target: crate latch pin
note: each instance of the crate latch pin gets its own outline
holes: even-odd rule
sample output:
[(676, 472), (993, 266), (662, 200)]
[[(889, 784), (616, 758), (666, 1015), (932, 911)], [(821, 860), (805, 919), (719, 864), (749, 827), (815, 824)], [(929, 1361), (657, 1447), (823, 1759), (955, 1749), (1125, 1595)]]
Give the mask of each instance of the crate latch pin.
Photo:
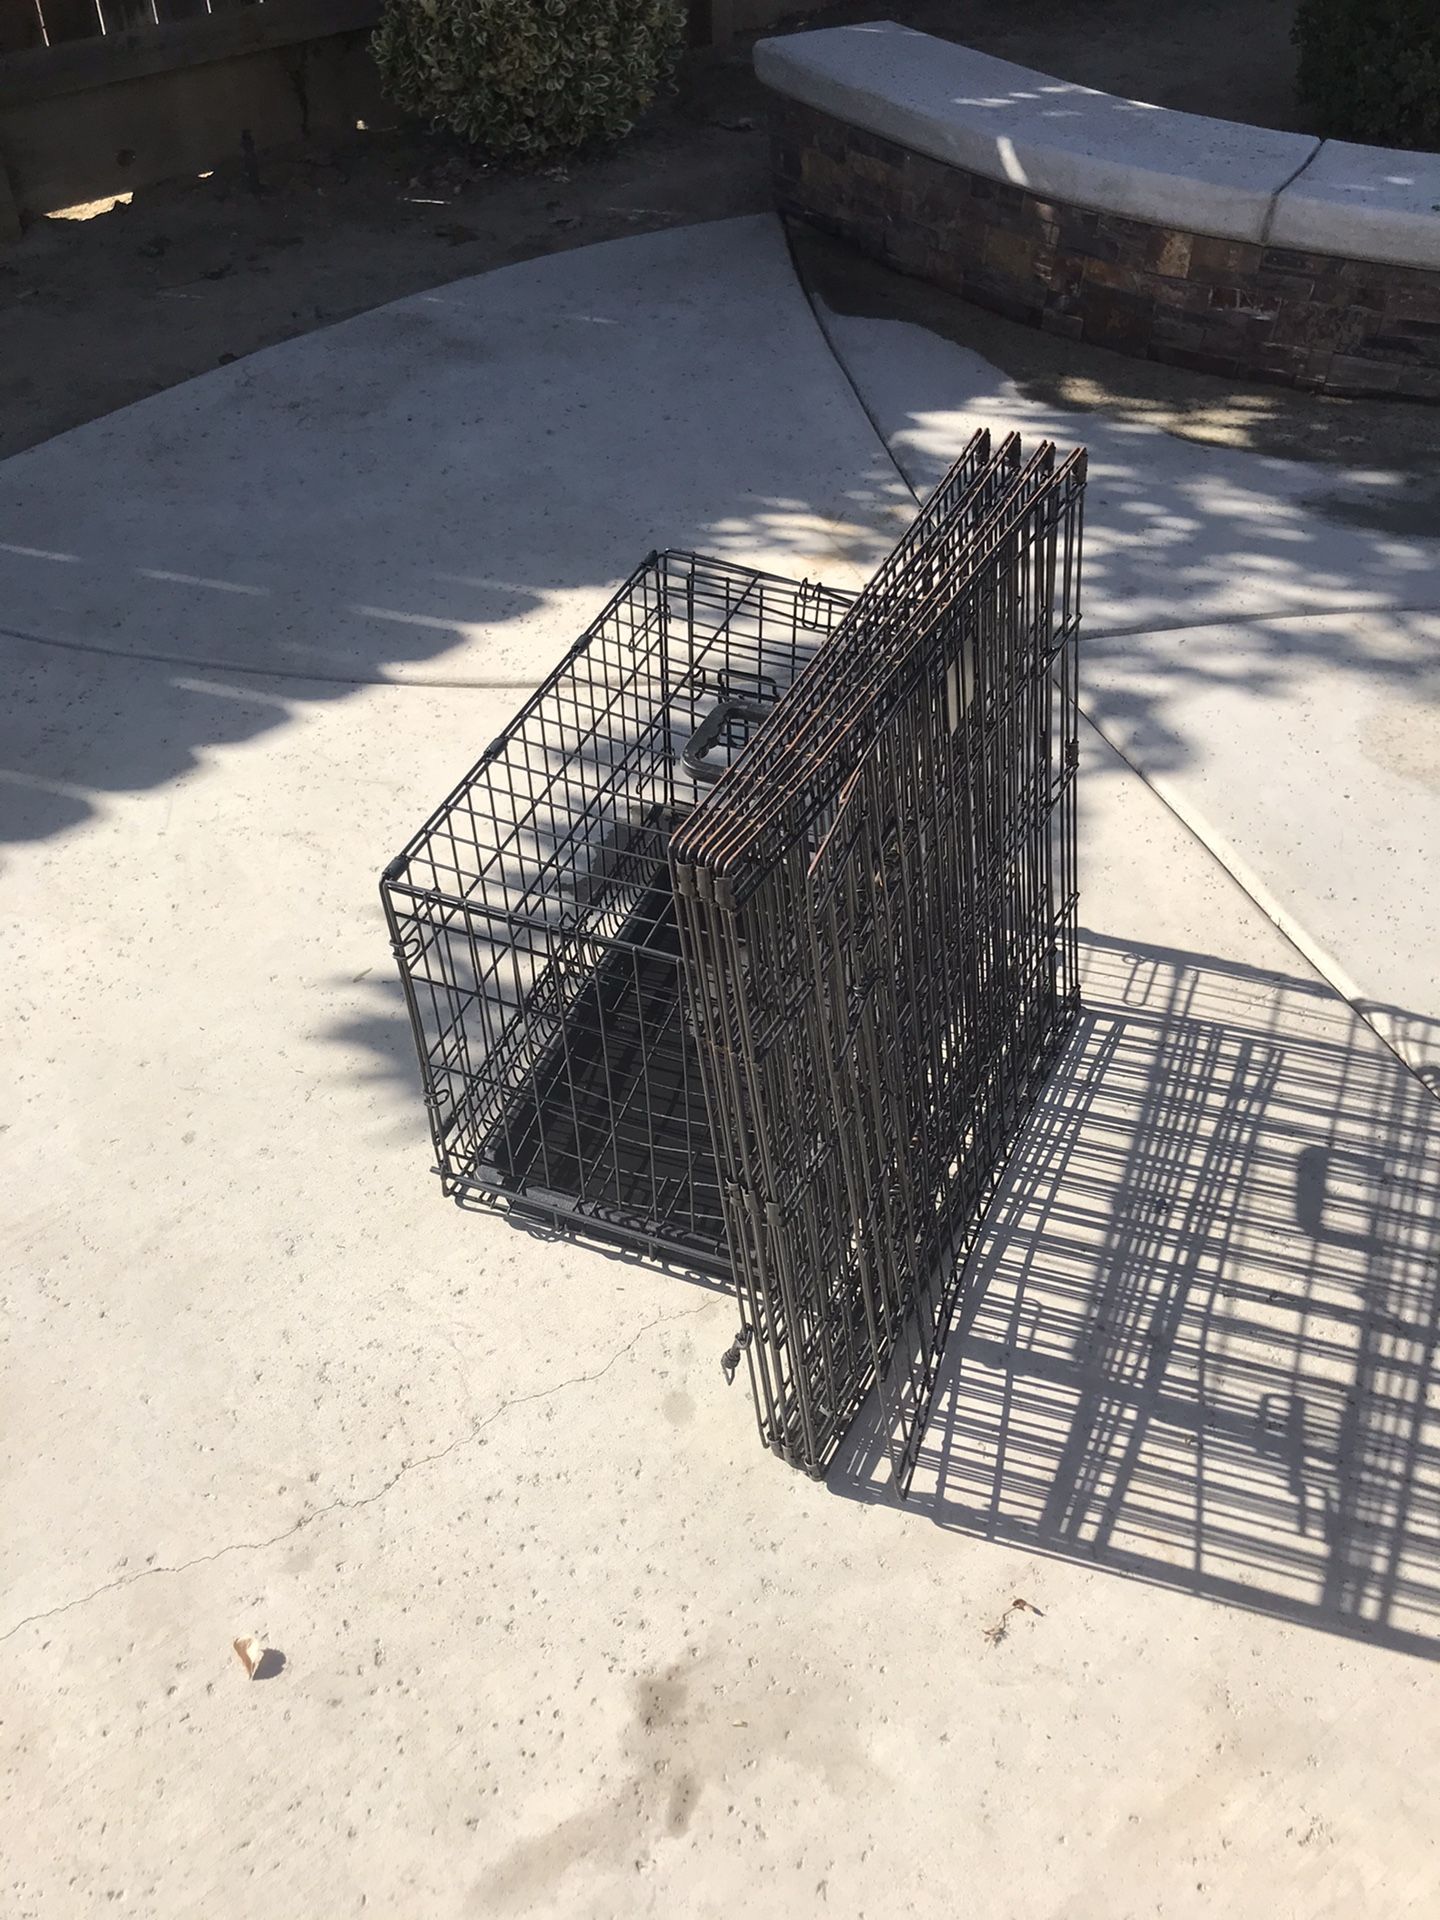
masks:
[(733, 1384), (739, 1365), (742, 1352), (750, 1346), (753, 1336), (753, 1329), (747, 1325), (742, 1325), (734, 1343), (722, 1356), (721, 1365), (727, 1385)]

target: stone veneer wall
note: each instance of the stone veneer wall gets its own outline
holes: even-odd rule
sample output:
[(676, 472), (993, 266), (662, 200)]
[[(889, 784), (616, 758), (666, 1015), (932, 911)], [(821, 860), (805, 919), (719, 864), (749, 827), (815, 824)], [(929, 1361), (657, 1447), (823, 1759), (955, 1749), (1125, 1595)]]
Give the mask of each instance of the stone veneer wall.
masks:
[(1343, 395), (1390, 395), (1440, 401), (1440, 271), (1349, 259), (1206, 236), (1053, 201), (922, 155), (784, 96), (772, 101), (773, 163), (778, 204), (883, 260), (988, 308), (1059, 335), (1184, 367)]

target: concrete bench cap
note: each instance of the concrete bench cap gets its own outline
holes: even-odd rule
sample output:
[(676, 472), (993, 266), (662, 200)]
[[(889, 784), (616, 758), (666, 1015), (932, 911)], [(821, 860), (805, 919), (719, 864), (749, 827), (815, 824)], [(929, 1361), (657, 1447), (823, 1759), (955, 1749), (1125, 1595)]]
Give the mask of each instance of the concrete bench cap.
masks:
[(1269, 231), (1272, 245), (1372, 261), (1440, 269), (1440, 155), (1325, 141), (1313, 161), (1280, 196)]
[(1157, 108), (1081, 86), (885, 21), (766, 39), (755, 46), (756, 75), (773, 90), (916, 151), (1038, 195), (1173, 228), (1256, 243), (1266, 239), (1274, 198), (1314, 155), (1320, 143), (1315, 138)]

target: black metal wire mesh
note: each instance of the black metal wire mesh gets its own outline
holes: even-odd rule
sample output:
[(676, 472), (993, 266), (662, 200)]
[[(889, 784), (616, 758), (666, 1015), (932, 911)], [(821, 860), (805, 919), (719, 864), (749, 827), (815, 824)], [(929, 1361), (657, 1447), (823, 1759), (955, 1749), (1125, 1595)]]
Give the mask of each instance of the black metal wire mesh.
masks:
[(551, 1224), (573, 1224), (728, 1276), (729, 1256), (694, 1041), (684, 1015), (667, 843), (675, 826), (841, 621), (851, 596), (684, 553), (651, 555), (385, 873), (381, 888), (417, 1043), (438, 1170), (449, 1194), (519, 1206)]
[(672, 1257), (736, 1284), (761, 1435), (781, 1456), (818, 1475), (877, 1379), (891, 1419), (897, 1484), (907, 1487), (966, 1255), (1015, 1133), (1078, 1006), (1075, 949), (1075, 669), (1084, 460), (977, 435), (860, 597), (683, 554), (652, 554), (385, 874), (381, 888), (417, 1042), (437, 1162), (446, 1190)]
[(1083, 454), (1058, 467), (1048, 445), (1024, 465), (1013, 439), (993, 455), (979, 435), (894, 556), (763, 732), (672, 839), (671, 854), (691, 998), (700, 1030), (722, 1195), (746, 1319), (747, 1353), (763, 1438), (789, 1461), (819, 1474), (876, 1378), (886, 1394), (898, 1485), (907, 1486), (965, 1256), (1011, 1141), (1076, 1010), (1074, 842), (1075, 676)]

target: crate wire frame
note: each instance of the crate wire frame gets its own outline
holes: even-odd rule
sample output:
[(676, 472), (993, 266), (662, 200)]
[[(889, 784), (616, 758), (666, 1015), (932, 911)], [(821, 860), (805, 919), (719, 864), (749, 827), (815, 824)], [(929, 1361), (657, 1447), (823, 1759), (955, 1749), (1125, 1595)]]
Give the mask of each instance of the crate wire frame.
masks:
[(695, 1043), (685, 1016), (667, 847), (672, 830), (840, 623), (853, 596), (686, 553), (650, 555), (385, 873), (381, 891), (417, 1046), (436, 1163), (445, 1191), (460, 1200), (510, 1206), (555, 1229), (579, 1228), (728, 1279), (730, 1259)]
[(874, 1384), (883, 1394), (897, 1485), (906, 1492), (967, 1256), (1011, 1144), (1078, 1007), (1075, 912), (1076, 655), (1084, 461), (977, 435), (860, 597), (682, 553), (651, 555), (384, 875), (382, 893), (417, 1044), (438, 1171), (447, 1192), (684, 1263), (736, 1287), (760, 1435), (781, 1457), (818, 1476)]
[(1084, 454), (1057, 465), (1049, 444), (1025, 463), (1013, 437), (993, 455), (982, 434), (941, 485), (910, 534), (757, 740), (676, 833), (671, 853), (691, 995), (699, 1025), (729, 1239), (746, 1318), (743, 1336), (763, 1439), (791, 1463), (819, 1475), (875, 1380), (884, 1396), (897, 1488), (908, 1490), (943, 1343), (984, 1211), (1022, 1121), (1078, 1009), (1075, 870), (1076, 671)]

